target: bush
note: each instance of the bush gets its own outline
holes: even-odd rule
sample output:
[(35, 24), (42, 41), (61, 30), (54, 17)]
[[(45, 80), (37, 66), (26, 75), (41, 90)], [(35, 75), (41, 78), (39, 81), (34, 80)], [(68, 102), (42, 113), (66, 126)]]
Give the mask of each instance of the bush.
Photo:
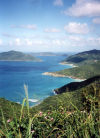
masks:
[[(39, 111), (33, 115), (30, 113), (28, 101), (27, 87), (25, 86), (26, 95), (26, 99), (24, 99), (20, 113), (20, 118), (17, 118), (15, 113), (13, 119), (10, 119), (10, 117), (7, 121), (4, 116), (3, 112), (1, 109), (2, 117), (2, 121), (3, 125), (1, 130), (0, 131), (0, 135), (1, 137), (14, 138), (32, 138), (30, 137), (37, 138), (56, 138), (60, 137), (64, 138), (68, 137), (69, 138), (99, 138), (100, 134), (100, 116), (99, 108), (96, 107), (94, 103), (94, 97), (88, 97), (90, 98), (92, 102), (90, 104), (91, 108), (89, 111), (89, 112), (86, 110), (78, 110), (78, 108), (72, 104), (72, 105), (74, 109), (73, 111), (67, 111), (65, 106), (64, 108), (62, 105), (62, 104), (56, 109), (51, 108), (51, 110), (43, 111), (45, 112)], [(26, 114), (23, 114), (24, 108), (25, 102), (26, 104), (26, 110), (27, 110)]]

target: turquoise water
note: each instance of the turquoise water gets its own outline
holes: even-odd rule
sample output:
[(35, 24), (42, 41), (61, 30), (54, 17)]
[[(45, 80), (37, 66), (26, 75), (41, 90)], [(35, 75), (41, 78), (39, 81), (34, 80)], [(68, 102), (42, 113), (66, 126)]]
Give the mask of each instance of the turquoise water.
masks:
[(21, 103), (24, 97), (25, 97), (24, 89), (24, 85), (25, 83), (28, 87), (29, 97), (30, 105), (34, 105), (38, 103), (47, 97), (50, 96), (54, 95), (53, 90), (54, 89), (62, 86), (63, 85), (73, 81), (75, 81), (75, 80), (68, 78), (60, 78), (49, 76), (42, 75), (42, 73), (47, 72), (56, 71), (67, 68), (70, 68), (70, 66), (66, 65), (60, 65), (59, 62), (63, 60), (66, 57), (60, 56), (53, 56), (49, 57), (39, 57), (42, 58), (43, 62), (15, 62), (1, 61), (0, 64), (0, 97), (3, 97), (9, 100)]

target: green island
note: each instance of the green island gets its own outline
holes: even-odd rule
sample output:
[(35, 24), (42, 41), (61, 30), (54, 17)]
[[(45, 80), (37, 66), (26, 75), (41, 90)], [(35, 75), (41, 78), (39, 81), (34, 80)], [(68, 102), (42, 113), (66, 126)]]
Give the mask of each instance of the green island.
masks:
[(31, 61), (38, 62), (42, 61), (42, 60), (35, 57), (29, 54), (24, 53), (17, 51), (7, 51), (9, 52), (4, 52), (0, 53), (0, 61)]
[[(94, 137), (95, 138), (99, 138), (100, 134), (100, 70), (99, 72), (100, 66), (100, 61), (97, 59), (93, 59), (90, 64), (87, 64), (83, 65), (83, 63), (79, 64), (78, 65), (77, 63), (78, 67), (75, 67), (61, 71), (57, 72), (56, 72), (60, 78), (62, 76), (61, 75), (74, 78), (85, 79), (84, 81), (78, 82), (73, 82), (65, 85), (60, 88), (55, 89), (54, 92), (58, 95), (51, 96), (47, 98), (39, 104), (33, 107), (29, 107), (28, 94), (28, 89), (26, 85), (24, 85), (25, 95), (26, 93), (26, 98), (24, 99), (22, 104), (15, 103), (7, 100), (3, 98), (0, 98), (0, 137), (15, 138), (24, 138), (22, 137), (29, 138), (67, 138), (65, 137), (72, 138), (90, 138)], [(44, 75), (49, 75), (49, 73), (48, 73)], [(57, 75), (53, 75), (56, 76), (57, 78)]]

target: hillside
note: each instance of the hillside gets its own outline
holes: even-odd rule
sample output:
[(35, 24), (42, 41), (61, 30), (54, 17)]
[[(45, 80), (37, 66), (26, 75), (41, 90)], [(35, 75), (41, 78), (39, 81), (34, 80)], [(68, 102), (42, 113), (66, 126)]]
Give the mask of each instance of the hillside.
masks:
[(62, 62), (67, 63), (78, 65), (87, 64), (89, 63), (89, 64), (97, 62), (99, 59), (100, 61), (100, 50), (89, 50), (91, 51), (87, 51), (83, 52), (70, 56), (63, 61), (61, 62), (64, 63)]
[(60, 70), (62, 71), (50, 72), (45, 72), (44, 75), (48, 75), (56, 77), (69, 77), (75, 79), (86, 79), (90, 78), (94, 76), (100, 75), (100, 61), (96, 61), (98, 62), (94, 63), (83, 65), (76, 67), (68, 69)]
[(55, 93), (59, 94), (63, 93), (77, 90), (87, 86), (92, 83), (96, 81), (100, 80), (100, 76), (96, 76), (91, 78), (90, 78), (84, 81), (78, 82), (72, 82), (61, 87), (56, 89), (54, 89)]
[[(7, 100), (3, 98), (0, 98), (0, 129), (2, 125), (4, 123), (2, 122), (2, 112), (3, 112), (3, 114), (6, 120), (10, 118), (13, 118), (15, 112), (17, 117), (19, 118), (20, 116), (21, 105)], [(2, 111), (2, 112), (1, 111)]]
[[(66, 90), (64, 89), (63, 89), (65, 86), (62, 88), (61, 92), (60, 90), (61, 94), (60, 94), (46, 98), (41, 104), (35, 107), (32, 108), (35, 109), (44, 111), (52, 109), (57, 109), (60, 105), (64, 107), (66, 107), (67, 110), (73, 110), (74, 107), (71, 105), (73, 104), (79, 109), (83, 110), (83, 102), (84, 98), (83, 94), (85, 93), (86, 95), (93, 94), (93, 96), (97, 91), (97, 95), (99, 95), (100, 93), (100, 76), (95, 76), (97, 77), (91, 78), (85, 81), (80, 83), (82, 85), (79, 85), (79, 82), (67, 84)], [(74, 88), (73, 86), (74, 84)], [(99, 96), (98, 98), (100, 98)], [(95, 91), (96, 89), (96, 92)]]
[(4, 52), (0, 53), (0, 61), (37, 61), (38, 62), (42, 60), (39, 59), (34, 57), (34, 56), (20, 52), (16, 51), (7, 51), (9, 52)]
[(1, 108), (0, 115), (0, 137), (33, 137), (37, 138), (42, 137), (47, 137), (49, 138), (61, 136), (59, 137), (72, 137), (72, 134), (74, 138), (80, 137), (78, 138), (85, 137), (97, 137), (99, 138), (100, 134), (99, 131), (100, 129), (99, 124), (100, 120), (99, 116), (100, 110), (99, 112), (100, 90), (100, 77), (98, 80), (96, 76), (93, 82), (93, 78), (86, 81), (91, 82), (89, 85), (85, 86), (85, 83), (83, 88), (79, 89), (79, 88), (74, 91), (67, 92), (62, 94), (55, 95), (45, 99), (42, 103), (34, 107), (30, 108), (29, 107), (26, 99), (26, 104), (25, 108), (24, 106), (25, 98), (22, 106), (6, 100), (1, 98), (0, 99), (0, 110)]
[[(82, 110), (83, 108), (83, 99), (84, 99), (83, 95), (84, 91), (87, 95), (91, 93), (95, 93), (94, 87), (97, 91), (96, 92), (100, 91), (100, 76), (95, 76), (97, 77), (94, 77), (82, 82), (73, 82), (66, 85), (60, 88), (55, 90), (58, 94), (58, 95), (51, 96), (47, 98), (42, 102), (38, 105), (31, 108), (30, 109), (31, 116), (32, 115), (36, 114), (36, 112), (41, 111), (53, 110), (58, 108), (60, 106), (66, 107), (67, 110), (73, 110), (74, 107), (73, 107), (71, 103), (72, 103), (80, 109)], [(5, 98), (0, 98), (0, 107), (2, 110), (6, 119), (11, 118), (12, 118), (14, 113), (16, 113), (16, 114), (19, 119), (21, 109), (21, 105), (4, 99)], [(24, 110), (24, 115), (27, 114), (26, 110)], [(0, 121), (1, 119), (1, 111), (0, 113)]]

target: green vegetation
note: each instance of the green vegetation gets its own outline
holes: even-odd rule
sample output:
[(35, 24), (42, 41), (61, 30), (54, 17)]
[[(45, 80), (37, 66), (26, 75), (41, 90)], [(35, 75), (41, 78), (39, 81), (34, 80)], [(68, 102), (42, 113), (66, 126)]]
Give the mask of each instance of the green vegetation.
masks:
[(16, 51), (10, 51), (6, 52), (0, 53), (0, 60), (3, 61), (42, 61), (39, 59), (34, 57), (34, 56), (20, 52)]
[[(69, 63), (74, 63), (79, 65), (80, 66), (76, 67), (73, 68), (55, 72), (57, 74), (61, 74), (65, 76), (69, 76), (70, 77), (84, 79), (89, 78), (91, 79), (86, 80), (82, 82), (73, 82), (55, 90), (56, 93), (61, 93), (58, 95), (52, 96), (47, 98), (41, 103), (35, 107), (29, 108), (28, 95), (28, 91), (26, 86), (24, 86), (26, 97), (23, 101), (22, 105), (8, 101), (2, 98), (0, 100), (0, 137), (15, 138), (50, 138), (67, 138), (65, 137), (72, 138), (99, 138), (100, 136), (100, 51), (96, 50), (91, 50), (93, 51), (89, 51), (77, 54), (79, 56), (73, 58), (73, 55)], [(67, 61), (68, 62), (69, 58)]]
[[(71, 138), (71, 137), (78, 138), (83, 138), (85, 137), (90, 138), (92, 137), (99, 138), (100, 134), (100, 113), (99, 109), (100, 105), (100, 80), (98, 80), (94, 82), (83, 88), (76, 90), (77, 91), (68, 92), (50, 97), (45, 100), (39, 105), (36, 106), (32, 108), (29, 108), (27, 89), (27, 88), (28, 87), (24, 86), (26, 94), (26, 99), (23, 100), (23, 104), (21, 105), (15, 104), (13, 105), (13, 102), (5, 101), (7, 100), (1, 99), (0, 101), (2, 101), (0, 105), (1, 109), (0, 118), (1, 116), (0, 135), (2, 137), (13, 138), (13, 137), (17, 138), (17, 137), (21, 138), (25, 137), (26, 138), (33, 138), (31, 137), (39, 138), (43, 137), (50, 138), (62, 137), (62, 138), (66, 137)], [(7, 113), (6, 110), (8, 109), (10, 113), (11, 111), (11, 116), (7, 117)], [(7, 109), (7, 106), (8, 102), (9, 104)], [(12, 108), (12, 105), (16, 107)]]
[(94, 63), (98, 61), (99, 59), (100, 61), (100, 50), (90, 50), (92, 51), (87, 51), (83, 52), (70, 56), (63, 61), (64, 62), (66, 62), (77, 65), (82, 65)]
[(45, 111), (51, 109), (58, 109), (58, 108), (61, 104), (64, 108), (65, 106), (68, 111), (73, 110), (73, 105), (72, 107), (71, 103), (77, 107), (78, 109), (82, 110), (83, 108), (83, 93), (85, 92), (87, 95), (94, 92), (94, 88), (96, 88), (97, 91), (100, 91), (100, 76), (99, 79), (95, 80), (96, 81), (89, 83), (91, 84), (85, 85), (83, 86), (85, 87), (79, 88), (79, 87), (75, 90), (74, 91), (70, 91), (70, 90), (63, 93), (63, 89), (62, 91), (62, 94), (60, 94), (46, 98), (43, 102), (38, 105), (39, 106), (34, 107), (34, 109), (36, 108), (38, 110)]
[(94, 76), (100, 75), (100, 50), (90, 50), (92, 51), (88, 51), (80, 53), (79, 53), (75, 55), (70, 56), (61, 63), (66, 64), (71, 64), (78, 65), (78, 66), (68, 69), (60, 70), (62, 71), (50, 72), (45, 72), (44, 75), (50, 75), (56, 77), (70, 77), (74, 79), (86, 79), (90, 78)]
[(99, 81), (100, 80), (100, 76), (96, 76), (91, 78), (90, 78), (86, 80), (79, 82), (72, 82), (65, 85), (59, 88), (54, 89), (55, 93), (57, 94), (61, 94), (62, 93), (74, 91), (85, 87), (91, 84), (92, 83), (96, 82), (94, 81)]
[(59, 71), (53, 73), (64, 75), (70, 77), (74, 78), (78, 79), (76, 78), (82, 79), (86, 79), (90, 78), (94, 76), (100, 75), (100, 61), (98, 61), (98, 62), (90, 64), (82, 65), (81, 66), (68, 69), (66, 69)]

